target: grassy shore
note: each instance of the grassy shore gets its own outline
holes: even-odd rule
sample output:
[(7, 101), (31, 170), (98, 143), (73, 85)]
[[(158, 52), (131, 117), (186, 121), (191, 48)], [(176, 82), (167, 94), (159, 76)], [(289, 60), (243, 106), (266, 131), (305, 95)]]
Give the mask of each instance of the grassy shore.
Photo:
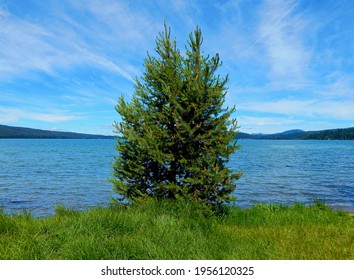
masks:
[(323, 205), (305, 206), (297, 204), (291, 207), (268, 205), (258, 205), (248, 209), (231, 208), (228, 214), (223, 216), (207, 215), (192, 203), (180, 202), (162, 202), (150, 201), (142, 205), (117, 209), (111, 208), (105, 209), (99, 208), (88, 211), (78, 212), (59, 207), (54, 216), (38, 219), (27, 215), (11, 216), (0, 212), (0, 259), (171, 259), (354, 259), (354, 217), (344, 212), (334, 211)]

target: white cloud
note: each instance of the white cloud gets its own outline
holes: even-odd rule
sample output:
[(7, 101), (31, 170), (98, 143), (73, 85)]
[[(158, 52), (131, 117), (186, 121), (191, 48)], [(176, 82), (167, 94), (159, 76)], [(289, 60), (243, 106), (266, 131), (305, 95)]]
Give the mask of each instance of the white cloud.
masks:
[(18, 74), (26, 70), (31, 69), (41, 70), (47, 72), (51, 72), (51, 64), (50, 62), (56, 50), (45, 41), (49, 34), (46, 30), (39, 26), (17, 19), (13, 21), (10, 16), (4, 19), (0, 19), (0, 46), (1, 44), (0, 53), (0, 77), (5, 75)]
[(82, 56), (88, 61), (92, 63), (93, 65), (102, 67), (103, 68), (110, 71), (115, 72), (127, 80), (131, 82), (134, 82), (134, 78), (130, 73), (126, 71), (121, 67), (109, 59), (104, 56), (101, 56), (84, 49), (81, 49)]
[(335, 119), (344, 120), (354, 120), (354, 101), (347, 101), (343, 100), (345, 101), (321, 101), (315, 104), (310, 110), (312, 110), (314, 115), (318, 115), (327, 116)]
[(1, 5), (1, 1), (0, 3), (0, 17), (7, 17), (9, 15), (8, 11), (6, 7)]
[(336, 78), (330, 83), (326, 85), (316, 87), (316, 93), (326, 98), (345, 98), (352, 99), (354, 102), (354, 79), (351, 77), (344, 75), (346, 74), (340, 73), (340, 77)]
[[(147, 37), (146, 35), (156, 31), (156, 25), (149, 17), (149, 13), (144, 13), (144, 11), (137, 6), (134, 6), (134, 3), (129, 1), (125, 3), (121, 1), (114, 1), (110, 0), (102, 2), (92, 0), (76, 1), (72, 3), (80, 13), (87, 11), (93, 16), (92, 20), (94, 27), (91, 23), (91, 27), (98, 28), (99, 31), (105, 31), (94, 35), (100, 38), (104, 38), (104, 40), (120, 42), (122, 44), (128, 44), (129, 48), (135, 46), (140, 48), (142, 44), (146, 43)], [(92, 30), (88, 29), (84, 31), (92, 32)], [(101, 27), (98, 23), (104, 24)]]
[(253, 44), (261, 44), (265, 46), (265, 57), (271, 69), (271, 78), (274, 80), (284, 79), (289, 80), (296, 80), (300, 81), (305, 79), (305, 76), (308, 71), (308, 65), (310, 60), (311, 52), (304, 46), (303, 39), (303, 32), (308, 22), (300, 15), (294, 13), (301, 1), (266, 0), (260, 11), (260, 17), (259, 36)]
[(326, 121), (315, 119), (308, 120), (308, 119), (285, 117), (261, 117), (241, 116), (238, 118), (238, 123), (240, 127), (238, 131), (249, 133), (277, 133), (293, 129), (301, 129), (307, 131), (313, 131), (326, 129), (330, 129), (352, 127), (354, 126), (353, 122), (347, 122), (340, 125), (335, 121), (328, 120)]
[[(102, 68), (108, 71), (116, 73), (130, 82), (134, 82), (134, 75), (138, 72), (136, 68), (120, 58), (115, 59), (109, 58), (102, 47), (106, 45), (110, 46), (113, 44), (100, 43), (100, 34), (108, 34), (103, 32), (96, 34), (91, 31), (88, 26), (85, 28), (86, 32), (91, 32), (89, 40), (95, 39), (97, 35), (96, 41), (93, 45), (85, 42), (83, 34), (77, 33), (83, 30), (74, 30), (70, 25), (60, 24), (59, 27), (54, 24), (45, 26), (22, 19), (12, 15), (0, 17), (0, 79), (15, 76), (19, 76), (32, 71), (38, 71), (46, 73), (50, 75), (55, 75), (57, 70), (70, 67), (82, 65), (89, 65)], [(130, 34), (128, 29), (124, 29), (120, 32)], [(126, 39), (126, 44), (133, 39), (130, 37)], [(130, 15), (131, 19), (125, 24), (129, 24), (134, 16)], [(122, 40), (121, 36), (117, 36), (117, 41)], [(116, 30), (120, 30), (121, 26), (117, 25)], [(134, 35), (134, 40), (139, 35)], [(143, 37), (143, 33), (142, 30), (140, 36)], [(119, 24), (124, 24), (122, 20)], [(5, 13), (1, 11), (1, 15)]]
[(239, 126), (240, 126), (239, 130), (242, 132), (251, 133), (260, 133), (258, 132), (267, 133), (274, 133), (281, 132), (287, 130), (291, 128), (296, 128), (303, 127), (303, 121), (298, 119), (279, 117), (261, 117), (245, 116), (241, 116), (237, 118)]
[(288, 116), (307, 117), (316, 118), (314, 117), (331, 118), (341, 120), (350, 120), (354, 119), (354, 101), (338, 101), (328, 100), (326, 101), (313, 99), (309, 100), (281, 99), (283, 100), (279, 100), (271, 102), (261, 102), (247, 103), (239, 104), (238, 108), (242, 110), (246, 110), (256, 112), (268, 113), (275, 114), (280, 114)]
[(53, 113), (45, 113), (32, 111), (10, 107), (6, 107), (0, 106), (0, 118), (2, 123), (13, 123), (22, 120), (22, 119), (39, 121), (44, 122), (50, 122), (50, 123), (67, 121), (74, 120), (82, 119), (85, 117), (75, 114), (70, 114), (64, 111), (57, 111)]
[(284, 125), (295, 124), (300, 122), (302, 121), (290, 118), (263, 117), (259, 117), (243, 116), (239, 116), (241, 117), (237, 118), (239, 123), (243, 125), (250, 126), (250, 125), (254, 126), (258, 126), (263, 127), (261, 126), (278, 125)]

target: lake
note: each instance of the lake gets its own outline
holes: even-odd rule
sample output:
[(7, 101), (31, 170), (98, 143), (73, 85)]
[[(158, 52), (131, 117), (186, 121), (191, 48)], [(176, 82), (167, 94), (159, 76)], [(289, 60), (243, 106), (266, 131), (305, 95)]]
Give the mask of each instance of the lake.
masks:
[[(110, 196), (115, 196), (112, 185), (108, 180), (112, 175), (112, 163), (116, 154), (114, 147), (115, 140), (101, 140), (25, 139), (0, 139), (0, 207), (7, 213), (17, 213), (23, 211), (28, 211), (38, 217), (49, 215), (53, 213), (56, 205), (62, 205), (78, 209), (84, 209), (96, 206), (105, 206), (109, 204)], [(249, 207), (256, 203), (273, 203), (290, 205), (296, 202), (308, 204), (318, 199), (334, 207), (346, 210), (354, 210), (354, 141), (334, 141), (241, 140), (237, 142), (243, 147), (230, 157), (230, 168), (243, 171), (243, 176), (238, 180), (235, 194), (237, 198), (236, 205), (240, 207)]]

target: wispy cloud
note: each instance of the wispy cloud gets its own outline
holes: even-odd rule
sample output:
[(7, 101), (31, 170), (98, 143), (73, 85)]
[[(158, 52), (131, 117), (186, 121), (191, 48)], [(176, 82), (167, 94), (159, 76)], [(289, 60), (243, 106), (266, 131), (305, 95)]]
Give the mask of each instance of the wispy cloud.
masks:
[(257, 117), (245, 116), (241, 116), (240, 118), (245, 124), (250, 125), (262, 126), (275, 125), (294, 124), (301, 122), (302, 121), (290, 118), (270, 117)]
[[(333, 79), (330, 79), (329, 83), (324, 85), (320, 85), (316, 87), (316, 94), (325, 98), (331, 98), (353, 100), (354, 96), (354, 78), (351, 76), (346, 75), (342, 73), (333, 73), (332, 75)], [(340, 75), (339, 77), (337, 76)]]
[(0, 118), (3, 123), (13, 123), (18, 121), (22, 119), (33, 120), (37, 121), (53, 123), (58, 122), (62, 122), (83, 119), (86, 118), (77, 114), (71, 114), (65, 111), (58, 111), (50, 113), (46, 113), (26, 110), (17, 108), (7, 107), (0, 106)]
[(280, 114), (286, 116), (295, 116), (308, 117), (312, 118), (321, 117), (346, 120), (354, 120), (354, 102), (343, 101), (321, 100), (312, 99), (310, 100), (281, 99), (276, 101), (270, 102), (260, 102), (248, 103), (240, 104), (239, 108), (243, 110), (247, 110), (255, 112), (267, 113), (274, 114)]
[[(52, 62), (54, 55), (58, 56), (58, 54), (52, 46), (46, 42), (50, 34), (43, 28), (37, 25), (18, 19), (14, 19), (10, 16), (4, 18), (0, 18), (0, 42), (1, 46), (0, 51), (0, 77), (16, 74), (20, 74), (25, 71), (31, 69), (39, 70), (47, 72), (51, 72)], [(59, 58), (58, 61), (62, 61)]]
[(273, 78), (277, 80), (281, 78), (302, 80), (306, 74), (311, 52), (304, 46), (302, 33), (306, 26), (306, 20), (300, 14), (296, 14), (296, 9), (300, 4), (300, 0), (293, 1), (271, 0), (265, 2), (260, 11), (260, 15), (261, 19), (259, 29), (259, 36), (255, 43), (264, 44), (266, 52), (266, 58), (269, 64)]
[[(137, 3), (108, 0), (103, 2), (99, 2), (92, 0), (86, 1), (77, 1), (71, 2), (72, 6), (75, 7), (77, 12), (82, 13), (88, 13), (90, 22), (87, 22), (91, 25), (83, 32), (92, 32), (90, 27), (102, 32), (93, 34), (106, 41), (120, 42), (120, 46), (112, 46), (113, 48), (118, 47), (136, 47), (140, 49), (141, 45), (147, 42), (148, 38), (146, 35), (156, 31), (156, 23), (150, 19), (149, 14), (140, 9)], [(74, 18), (71, 18), (71, 21), (78, 21)], [(77, 26), (84, 27), (79, 22)]]
[(6, 6), (2, 5), (0, 1), (0, 18), (3, 17), (7, 17), (9, 14), (7, 9)]
[[(120, 58), (108, 57), (105, 49), (101, 49), (104, 45), (109, 46), (109, 51), (112, 47), (106, 41), (100, 44), (101, 34), (108, 34), (104, 32), (93, 34), (89, 27), (84, 28), (85, 32), (93, 37), (84, 39), (81, 34), (76, 32), (84, 31), (81, 29), (73, 30), (74, 25), (59, 24), (59, 28), (54, 24), (44, 25), (37, 22), (32, 22), (7, 13), (4, 8), (1, 10), (0, 25), (0, 79), (17, 75), (32, 71), (39, 71), (51, 75), (55, 75), (57, 71), (63, 68), (73, 67), (83, 65), (90, 65), (94, 67), (99, 67), (107, 71), (114, 72), (131, 82), (134, 82), (134, 77), (137, 72), (136, 68)], [(133, 21), (134, 17), (133, 15), (122, 17), (124, 10), (120, 11), (119, 15), (115, 13), (118, 4), (114, 5), (111, 11), (109, 6), (105, 7), (99, 6), (97, 2), (91, 1), (86, 8), (95, 16), (100, 17), (105, 20), (106, 26), (110, 26), (113, 30), (113, 19), (116, 17), (121, 19), (115, 27), (113, 34), (110, 38), (115, 37), (117, 42), (122, 39), (124, 33), (126, 44), (125, 49), (129, 48), (128, 41), (135, 41), (138, 46), (142, 41), (138, 39), (139, 35), (143, 39), (143, 30), (140, 32), (132, 32), (134, 29), (127, 30), (128, 25)], [(93, 46), (92, 39), (96, 36), (98, 37)], [(76, 13), (84, 13), (86, 10), (80, 10)], [(77, 20), (73, 20), (69, 23), (73, 24)], [(84, 6), (77, 7), (84, 9)]]

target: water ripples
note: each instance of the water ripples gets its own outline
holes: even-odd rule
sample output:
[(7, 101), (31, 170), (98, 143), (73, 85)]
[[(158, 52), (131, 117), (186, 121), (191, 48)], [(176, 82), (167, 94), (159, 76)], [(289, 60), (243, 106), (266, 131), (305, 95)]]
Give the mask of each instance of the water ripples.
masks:
[[(114, 194), (112, 184), (108, 182), (112, 172), (112, 163), (116, 154), (114, 140), (25, 140), (15, 139), (9, 140), (1, 139), (0, 144), (0, 207), (4, 208), (5, 212), (17, 212), (25, 209), (37, 216), (43, 216), (52, 214), (56, 205), (63, 205), (77, 209), (82, 209), (98, 205), (107, 205)], [(333, 206), (344, 209), (354, 209), (354, 141), (291, 141), (245, 140), (238, 143), (243, 147), (230, 157), (229, 165), (235, 170), (243, 170), (243, 175), (237, 183), (235, 194), (237, 198), (236, 205), (243, 207), (248, 207), (256, 203), (270, 203), (291, 204), (295, 202), (310, 203), (318, 198)]]
[(354, 205), (354, 141), (240, 141), (243, 148), (230, 158), (230, 166), (239, 166), (243, 171), (243, 175), (238, 182), (235, 194), (238, 198), (237, 204), (243, 207), (251, 206), (255, 201), (248, 198), (252, 196), (258, 196), (257, 202), (290, 204), (295, 202), (310, 203), (318, 199), (335, 207), (352, 209)]

